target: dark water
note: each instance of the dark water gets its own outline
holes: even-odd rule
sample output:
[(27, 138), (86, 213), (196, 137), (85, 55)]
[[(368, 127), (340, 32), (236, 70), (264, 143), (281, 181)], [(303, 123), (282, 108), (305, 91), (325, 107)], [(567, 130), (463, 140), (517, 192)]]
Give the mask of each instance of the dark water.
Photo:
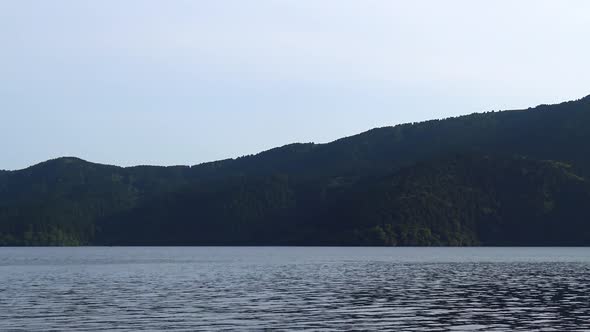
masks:
[(526, 330), (561, 331), (590, 330), (590, 248), (340, 248), (202, 247), (198, 248), (0, 248), (0, 331), (23, 330), (130, 330), (297, 330), (362, 330), (501, 331)]

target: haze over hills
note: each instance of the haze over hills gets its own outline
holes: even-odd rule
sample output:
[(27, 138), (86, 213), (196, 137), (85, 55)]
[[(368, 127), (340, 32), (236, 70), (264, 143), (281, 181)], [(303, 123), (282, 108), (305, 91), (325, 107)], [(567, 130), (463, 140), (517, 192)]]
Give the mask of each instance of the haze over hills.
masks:
[(0, 245), (369, 245), (590, 245), (590, 124), (590, 101), (589, 97), (554, 105), (543, 105), (526, 110), (481, 113), (453, 118), (380, 128), (325, 144), (292, 144), (254, 155), (191, 166), (159, 167), (153, 166), (121, 167), (96, 164), (72, 157), (55, 159), (19, 171), (0, 171)]

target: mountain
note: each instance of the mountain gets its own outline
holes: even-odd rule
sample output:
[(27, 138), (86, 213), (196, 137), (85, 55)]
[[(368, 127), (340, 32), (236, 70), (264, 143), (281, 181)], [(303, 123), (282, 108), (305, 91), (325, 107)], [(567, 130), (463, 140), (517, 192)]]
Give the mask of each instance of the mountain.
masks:
[(249, 156), (191, 166), (162, 167), (142, 166), (125, 168), (91, 163), (72, 157), (55, 159), (18, 171), (0, 171), (0, 245), (358, 245), (590, 245), (590, 185), (586, 179), (590, 174), (590, 97), (555, 105), (543, 105), (525, 110), (491, 112), (376, 129), (326, 144), (293, 144)]

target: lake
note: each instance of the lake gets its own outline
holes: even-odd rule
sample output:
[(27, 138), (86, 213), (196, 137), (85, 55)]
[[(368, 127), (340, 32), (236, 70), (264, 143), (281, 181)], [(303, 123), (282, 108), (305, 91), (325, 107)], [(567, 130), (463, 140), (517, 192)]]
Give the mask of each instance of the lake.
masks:
[(511, 331), (518, 330), (569, 331), (590, 329), (590, 248), (412, 248), (260, 247), (82, 247), (78, 248), (0, 248), (0, 331), (61, 330), (159, 330), (178, 331), (209, 330), (348, 330)]

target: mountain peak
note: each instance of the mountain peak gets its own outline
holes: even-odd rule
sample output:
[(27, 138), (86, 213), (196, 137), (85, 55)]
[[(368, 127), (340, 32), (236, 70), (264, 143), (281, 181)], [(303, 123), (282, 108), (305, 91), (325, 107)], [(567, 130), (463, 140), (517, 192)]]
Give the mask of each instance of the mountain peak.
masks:
[(88, 162), (80, 158), (71, 156), (63, 156), (65, 157), (60, 157), (52, 160), (56, 162), (67, 163), (79, 163), (81, 162), (86, 163)]
[(89, 163), (89, 162), (80, 158), (71, 156), (64, 156), (62, 157), (54, 158), (41, 163), (39, 164), (72, 164)]
[(91, 163), (82, 159), (76, 157), (68, 156), (63, 156), (65, 157), (60, 157), (52, 159), (36, 164), (25, 169), (26, 170), (36, 169), (43, 168), (52, 168), (65, 166), (82, 165), (91, 164)]

